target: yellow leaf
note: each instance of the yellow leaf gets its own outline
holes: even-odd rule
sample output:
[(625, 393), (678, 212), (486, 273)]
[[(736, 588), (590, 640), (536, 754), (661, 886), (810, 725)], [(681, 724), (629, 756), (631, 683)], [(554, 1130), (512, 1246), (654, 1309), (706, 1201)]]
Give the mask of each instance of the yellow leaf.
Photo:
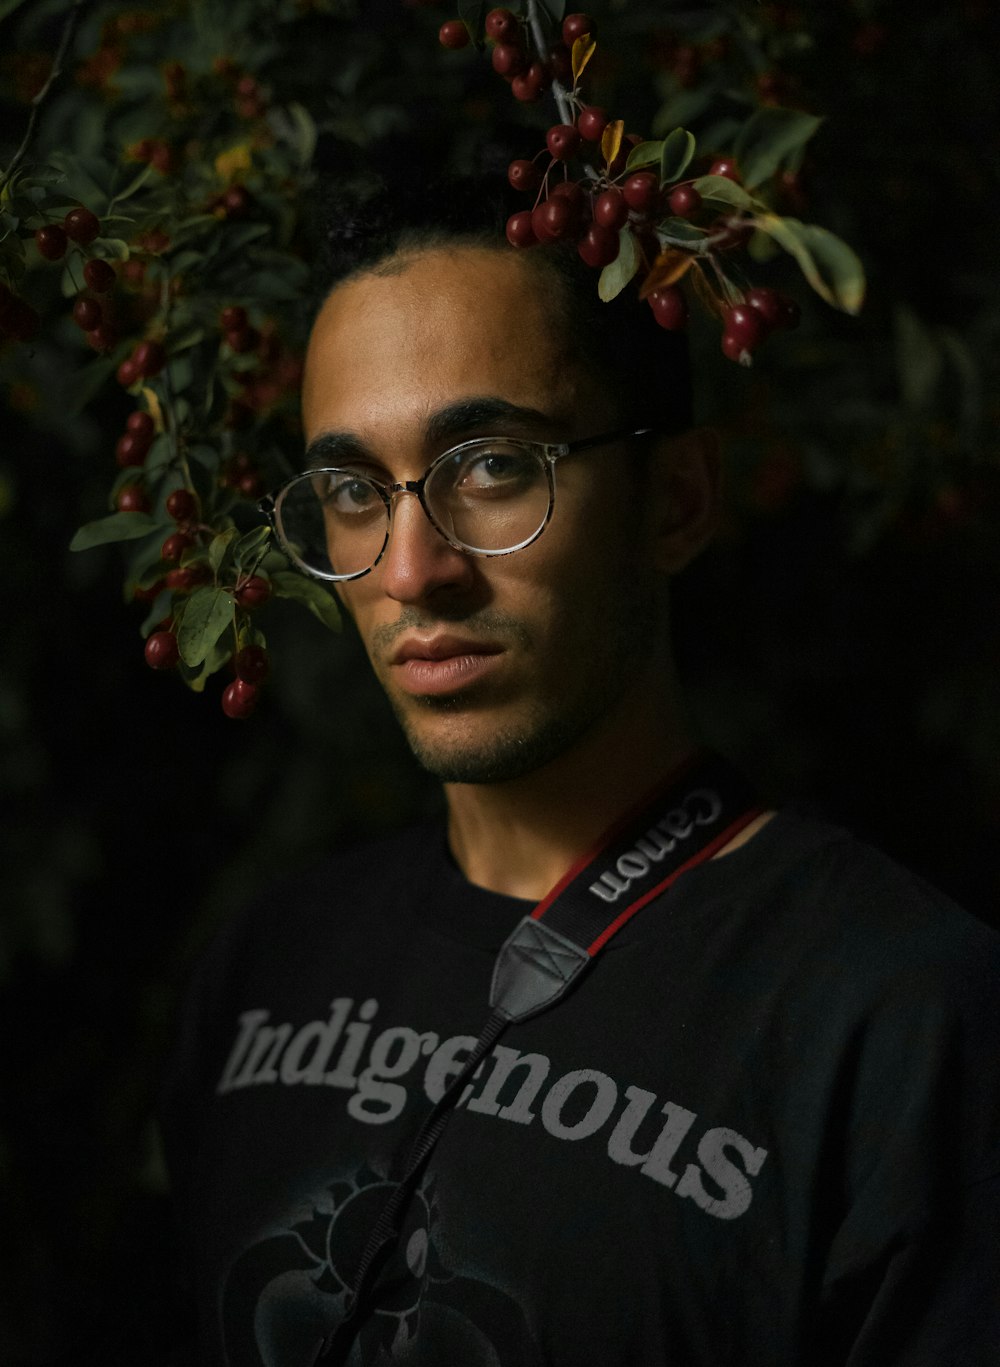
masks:
[(251, 170), (252, 166), (252, 159), (249, 145), (245, 143), (233, 147), (217, 156), (214, 163), (216, 172), (220, 180), (225, 183), (232, 181), (237, 174)]
[(617, 120), (607, 125), (601, 138), (601, 150), (606, 162), (609, 167), (619, 153), (624, 135), (625, 124), (623, 120)]
[(159, 433), (167, 429), (159, 398), (155, 391), (151, 387), (143, 386), (141, 392)]
[(654, 290), (667, 287), (674, 284), (681, 279), (694, 263), (694, 258), (691, 253), (672, 247), (664, 250), (655, 260), (639, 291), (640, 298), (646, 299)]
[(578, 83), (579, 79), (596, 49), (596, 42), (592, 35), (588, 33), (580, 36), (574, 41), (571, 54), (571, 59), (574, 87)]

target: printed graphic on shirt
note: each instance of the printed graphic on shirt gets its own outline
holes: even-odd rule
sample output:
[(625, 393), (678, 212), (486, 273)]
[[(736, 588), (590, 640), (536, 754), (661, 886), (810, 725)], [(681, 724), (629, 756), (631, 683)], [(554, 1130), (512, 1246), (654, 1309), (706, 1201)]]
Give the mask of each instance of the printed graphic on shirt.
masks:
[[(220, 1314), (226, 1360), (233, 1367), (312, 1367), (320, 1343), (343, 1319), (348, 1291), (368, 1235), (390, 1190), (390, 1184), (366, 1167), (352, 1179), (334, 1181), (308, 1203), (312, 1210), (263, 1236), (233, 1261), (222, 1292)], [(416, 1359), (466, 1367), (532, 1367), (542, 1361), (517, 1304), (500, 1289), (447, 1267), (438, 1246), (439, 1213), (431, 1179), (411, 1199), (396, 1250), (380, 1275), (372, 1312), (361, 1325), (349, 1360), (353, 1367), (373, 1367), (377, 1364), (405, 1364)]]
[[(759, 1174), (769, 1152), (733, 1129), (639, 1086), (621, 1085), (605, 1072), (585, 1066), (554, 1077), (551, 1058), (539, 1052), (523, 1052), (498, 1044), (482, 1062), (458, 1103), (465, 1111), (507, 1123), (537, 1127), (559, 1141), (603, 1143), (610, 1162), (631, 1168), (717, 1220), (732, 1220), (744, 1215), (753, 1201), (752, 1179)], [(366, 1125), (381, 1125), (397, 1119), (418, 1087), (431, 1103), (437, 1102), (463, 1065), (476, 1040), (465, 1034), (440, 1039), (436, 1033), (395, 1025), (376, 1032), (377, 1001), (338, 997), (331, 1002), (329, 1018), (310, 1021), (296, 1028), (290, 1021), (272, 1025), (266, 1008), (247, 1010), (239, 1016), (236, 1036), (215, 1091), (221, 1095), (264, 1085), (327, 1087), (345, 1091), (347, 1116)]]

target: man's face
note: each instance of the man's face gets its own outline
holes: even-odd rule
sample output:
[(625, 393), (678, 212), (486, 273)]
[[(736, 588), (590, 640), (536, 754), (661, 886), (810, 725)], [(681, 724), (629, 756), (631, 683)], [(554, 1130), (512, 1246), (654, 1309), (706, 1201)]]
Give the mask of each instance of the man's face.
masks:
[[(510, 555), (482, 559), (456, 550), (432, 527), (415, 496), (395, 496), (389, 545), (373, 572), (338, 588), (418, 760), (447, 782), (498, 782), (531, 772), (622, 711), (663, 650), (657, 577), (649, 567), (648, 533), (634, 467), (637, 451), (621, 443), (568, 457), (557, 464), (553, 520), (535, 543)], [(552, 298), (558, 286), (510, 251), (459, 247), (428, 250), (402, 259), (389, 271), (362, 275), (335, 288), (319, 314), (309, 347), (304, 386), (304, 432), (311, 447), (322, 437), (322, 464), (350, 466), (385, 482), (417, 480), (440, 451), (475, 436), (516, 436), (548, 442), (597, 435), (618, 425), (602, 387), (575, 356)]]

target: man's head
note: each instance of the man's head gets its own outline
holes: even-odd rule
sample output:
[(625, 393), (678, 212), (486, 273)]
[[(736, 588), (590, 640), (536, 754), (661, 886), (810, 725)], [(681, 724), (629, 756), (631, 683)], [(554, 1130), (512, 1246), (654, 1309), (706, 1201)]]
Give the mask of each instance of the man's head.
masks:
[[(705, 445), (689, 436), (650, 442), (611, 443), (558, 461), (553, 519), (536, 542), (513, 554), (484, 559), (455, 549), (433, 528), (415, 495), (395, 494), (389, 547), (371, 573), (340, 585), (339, 591), (418, 758), (446, 782), (501, 782), (536, 770), (633, 705), (637, 689), (649, 690), (669, 669), (664, 582), (703, 542), (709, 522), (713, 475)], [(345, 465), (384, 484), (418, 480), (441, 452), (475, 436), (516, 437), (544, 443), (571, 442), (644, 421), (594, 359), (604, 342), (589, 336), (582, 346), (565, 271), (497, 241), (426, 234), (399, 238), (393, 251), (342, 274), (317, 314), (307, 361), (303, 403), (307, 442), (324, 448), (323, 464)], [(672, 426), (682, 425), (677, 398)]]

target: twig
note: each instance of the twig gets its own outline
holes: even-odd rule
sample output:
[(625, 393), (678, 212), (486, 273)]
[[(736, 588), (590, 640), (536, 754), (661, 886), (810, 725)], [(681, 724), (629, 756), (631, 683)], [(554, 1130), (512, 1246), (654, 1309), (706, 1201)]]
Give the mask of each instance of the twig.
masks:
[(41, 110), (50, 93), (53, 86), (63, 71), (63, 64), (81, 17), (83, 9), (90, 0), (72, 0), (71, 9), (61, 35), (58, 47), (46, 82), (33, 98), (26, 130), (22, 141), (6, 170), (0, 176), (0, 193), (4, 190), (11, 181), (18, 166), (28, 151)]
[[(546, 40), (539, 13), (538, 0), (527, 0), (527, 11), (528, 19), (539, 60), (544, 62), (546, 51)], [(559, 80), (553, 80), (551, 89), (564, 124), (570, 124), (574, 122), (573, 112), (568, 93)]]

